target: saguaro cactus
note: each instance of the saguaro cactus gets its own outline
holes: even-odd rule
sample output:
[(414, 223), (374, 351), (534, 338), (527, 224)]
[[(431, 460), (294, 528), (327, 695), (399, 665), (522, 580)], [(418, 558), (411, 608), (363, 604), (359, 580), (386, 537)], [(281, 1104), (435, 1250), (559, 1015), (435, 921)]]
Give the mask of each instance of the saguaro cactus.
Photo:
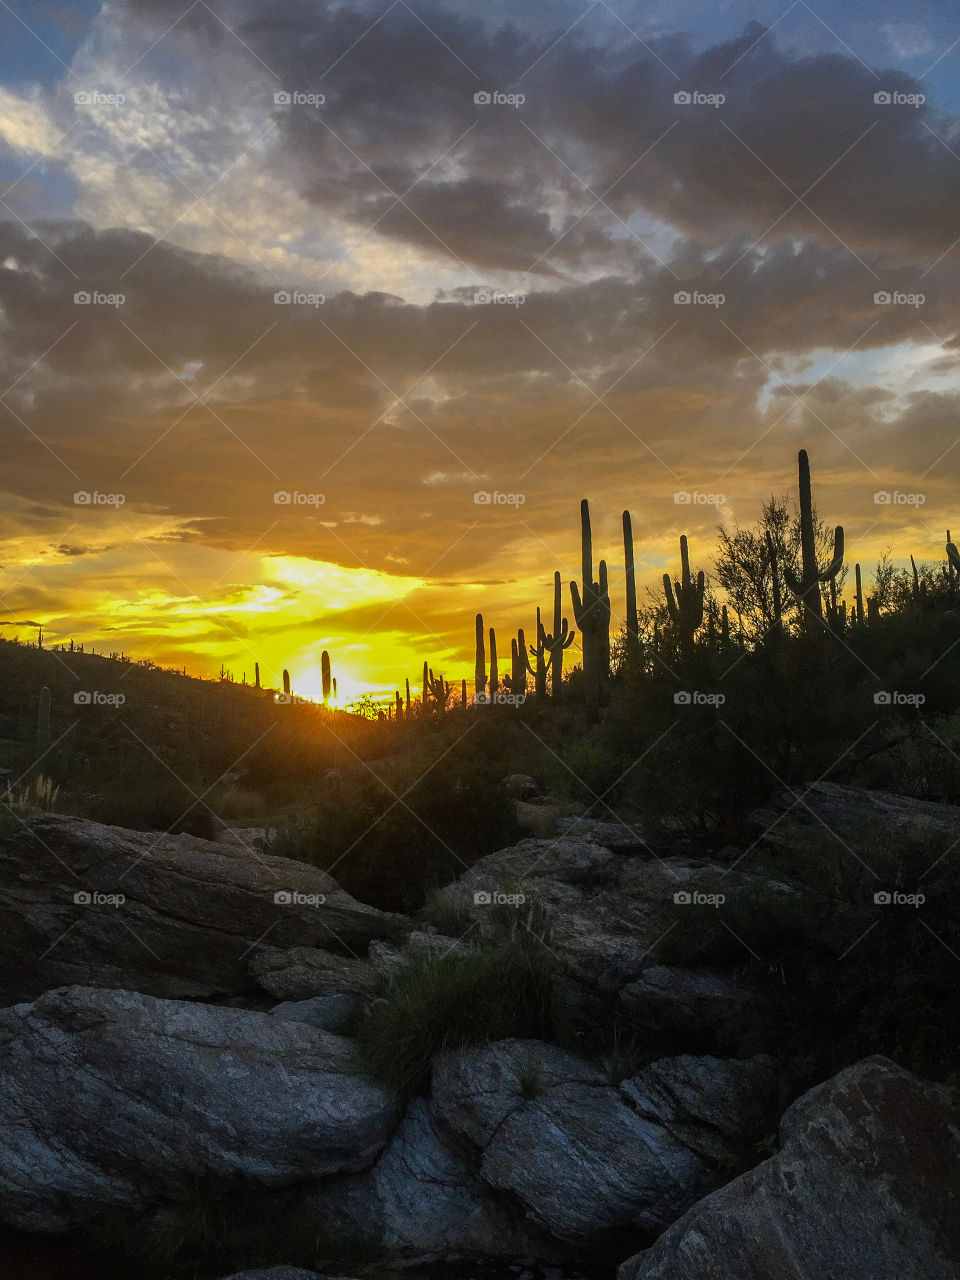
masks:
[(489, 631), (490, 665), (490, 701), (493, 703), (499, 688), (499, 682), (498, 663), (495, 630), (492, 626)]
[(602, 689), (609, 671), (609, 644), (610, 604), (607, 586), (607, 568), (604, 559), (599, 562), (597, 582), (593, 582), (592, 536), (588, 500), (583, 498), (581, 505), (582, 595), (575, 582), (570, 584), (575, 619), (582, 635), (585, 698), (587, 706), (594, 710), (599, 706)]
[(800, 450), (798, 455), (801, 528), (801, 574), (799, 580), (788, 566), (784, 566), (784, 576), (788, 587), (808, 615), (823, 622), (823, 605), (820, 586), (836, 579), (842, 568), (844, 551), (844, 531), (841, 525), (836, 526), (835, 531), (833, 560), (822, 572), (817, 564), (816, 535), (814, 520), (809, 460), (806, 450)]
[(321, 656), (322, 699), (325, 704), (329, 701), (331, 692), (331, 670), (330, 659), (328, 651), (323, 650)]
[[(538, 606), (536, 617), (536, 628), (537, 642), (529, 646), (529, 656), (525, 653), (524, 657), (527, 664), (527, 668), (533, 676), (535, 693), (538, 698), (546, 697), (548, 661), (546, 657), (547, 647), (547, 636), (542, 623), (541, 611)], [(530, 656), (536, 659), (535, 666), (529, 663)]]
[(679, 581), (672, 581), (668, 573), (662, 575), (668, 613), (685, 646), (691, 645), (697, 630), (703, 622), (705, 581), (703, 570), (699, 571), (695, 582), (691, 576), (687, 536), (683, 534), (680, 538), (681, 564), (681, 577)]
[(951, 538), (950, 529), (947, 530), (946, 552), (951, 575), (951, 583), (952, 585), (954, 572), (960, 573), (960, 553)]
[(260, 669), (258, 661), (255, 665), (255, 689), (259, 690), (261, 688), (260, 675)]
[[(559, 697), (562, 685), (563, 651), (571, 645), (577, 632), (569, 629), (568, 619), (562, 618), (562, 603), (561, 576), (558, 570), (554, 576), (554, 594), (553, 631), (547, 634), (542, 625), (538, 608), (538, 661), (540, 652), (544, 651), (550, 655), (546, 665), (551, 674), (551, 691), (554, 698)], [(543, 694), (546, 690), (546, 673), (544, 673)], [(531, 653), (535, 652), (531, 646)]]
[(862, 588), (861, 567), (859, 563), (855, 564), (855, 618), (858, 625), (864, 623), (864, 610)]
[(475, 681), (475, 702), (482, 702), (486, 687), (486, 659), (484, 643), (484, 626), (482, 614), (478, 612), (475, 619), (476, 636)]
[(626, 596), (626, 622), (627, 656), (632, 665), (638, 666), (641, 652), (636, 587), (634, 551), (631, 516), (629, 510), (624, 510), (622, 515)]
[(290, 696), (291, 687), (290, 676), (288, 670), (284, 669), (282, 673), (283, 691), (286, 696)]

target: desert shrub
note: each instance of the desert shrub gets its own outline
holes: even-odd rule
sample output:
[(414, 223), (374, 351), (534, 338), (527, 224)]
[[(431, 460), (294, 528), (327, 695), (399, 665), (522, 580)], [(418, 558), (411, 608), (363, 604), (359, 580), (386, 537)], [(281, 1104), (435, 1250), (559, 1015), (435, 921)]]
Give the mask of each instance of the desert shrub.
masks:
[(142, 831), (183, 832), (209, 839), (214, 836), (216, 823), (210, 809), (200, 802), (186, 785), (172, 778), (132, 779), (88, 798), (83, 815), (105, 823)]
[[(532, 917), (518, 917), (515, 908), (509, 908), (515, 919), (471, 950), (438, 956), (424, 955), (405, 960), (395, 973), (384, 979), (358, 1031), (361, 1059), (366, 1069), (406, 1098), (426, 1086), (433, 1057), (440, 1052), (509, 1037), (555, 1039), (560, 1029), (554, 1002), (553, 987), (556, 965), (543, 924)], [(524, 1087), (536, 1088), (531, 1078)]]
[(267, 846), (270, 852), (306, 861), (329, 871), (345, 889), (359, 899), (387, 910), (415, 911), (432, 890), (454, 879), (481, 856), (512, 843), (518, 834), (514, 803), (503, 785), (503, 765), (476, 750), (449, 750), (444, 749), (403, 761), (388, 761), (380, 765), (378, 774), (364, 768), (344, 776), (333, 792), (323, 795), (310, 820), (282, 824)]

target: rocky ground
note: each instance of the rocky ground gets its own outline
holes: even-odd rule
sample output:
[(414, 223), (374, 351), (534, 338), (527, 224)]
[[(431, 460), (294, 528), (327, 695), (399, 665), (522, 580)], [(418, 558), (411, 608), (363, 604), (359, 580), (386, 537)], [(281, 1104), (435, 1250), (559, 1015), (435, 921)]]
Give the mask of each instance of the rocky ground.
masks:
[[(0, 858), (0, 1215), (25, 1277), (45, 1278), (42, 1249), (32, 1262), (26, 1240), (52, 1240), (50, 1258), (107, 1212), (168, 1216), (197, 1184), (241, 1193), (265, 1221), (306, 1223), (326, 1238), (363, 1240), (388, 1265), (425, 1280), (559, 1280), (618, 1275), (620, 1280), (905, 1280), (960, 1275), (960, 1123), (949, 1092), (876, 1055), (853, 1064), (801, 1095), (768, 1030), (790, 1015), (789, 993), (734, 968), (660, 964), (655, 953), (684, 899), (751, 884), (756, 874), (734, 860), (651, 853), (637, 833), (608, 823), (572, 820), (483, 859), (439, 895), (417, 922), (359, 904), (319, 870), (262, 854), (240, 837), (156, 836), (41, 814), (5, 838)], [(427, 1089), (405, 1102), (365, 1072), (350, 1034), (382, 980), (412, 956), (454, 954), (488, 930), (498, 896), (520, 893), (547, 918), (570, 1041), (564, 1048), (536, 1039), (510, 1038), (435, 1055)], [(802, 812), (780, 797), (761, 818), (769, 840), (800, 845), (822, 817), (855, 841), (863, 838), (863, 814), (880, 812), (888, 828), (957, 831), (957, 810), (823, 784), (809, 792)], [(595, 1049), (598, 1026), (624, 1028), (649, 1051), (617, 1071)], [(315, 1274), (282, 1266), (239, 1276), (305, 1280)], [(765, 883), (766, 890), (789, 895), (792, 885)]]

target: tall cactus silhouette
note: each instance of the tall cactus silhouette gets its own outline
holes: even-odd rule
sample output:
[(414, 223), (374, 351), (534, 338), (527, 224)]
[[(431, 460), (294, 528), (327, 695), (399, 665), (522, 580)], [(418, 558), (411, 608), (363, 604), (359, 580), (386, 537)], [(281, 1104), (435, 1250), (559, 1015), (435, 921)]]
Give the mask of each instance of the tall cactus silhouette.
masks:
[(259, 664), (257, 661), (255, 664), (255, 689), (259, 690), (261, 688), (260, 675), (260, 669)]
[(622, 517), (623, 531), (626, 598), (626, 625), (627, 655), (631, 665), (638, 666), (641, 652), (636, 587), (634, 547), (631, 516), (629, 510), (624, 510)]
[[(548, 634), (543, 627), (538, 608), (538, 649), (550, 654), (546, 667), (550, 671), (552, 697), (559, 698), (562, 686), (563, 651), (573, 643), (576, 632), (570, 629), (568, 620), (562, 617), (561, 575), (558, 570), (554, 576), (554, 593), (553, 630)], [(544, 673), (543, 693), (546, 692), (546, 673)]]
[(499, 677), (497, 651), (495, 629), (490, 627), (489, 632), (490, 666), (490, 702), (494, 703), (499, 687)]
[(953, 579), (952, 575), (955, 572), (960, 573), (960, 552), (953, 542), (951, 538), (950, 530), (948, 528), (947, 532), (946, 549), (946, 553), (951, 573), (951, 584)]
[(668, 572), (662, 575), (668, 613), (685, 647), (692, 645), (697, 630), (703, 623), (705, 582), (703, 571), (699, 571), (695, 582), (691, 576), (687, 535), (680, 535), (681, 564), (681, 579), (673, 582)]
[(597, 582), (593, 581), (593, 560), (592, 537), (588, 499), (582, 499), (581, 507), (582, 594), (575, 581), (570, 584), (575, 619), (582, 635), (585, 700), (589, 708), (596, 709), (600, 703), (602, 690), (609, 671), (609, 646), (610, 604), (607, 586), (607, 568), (604, 559), (599, 562)]
[(331, 693), (331, 669), (329, 652), (323, 649), (321, 656), (322, 699), (325, 704), (329, 702)]
[(290, 696), (291, 689), (290, 676), (288, 670), (284, 669), (282, 673), (283, 691), (286, 696)]
[[(549, 663), (546, 657), (547, 649), (547, 635), (543, 627), (541, 611), (538, 605), (536, 616), (536, 644), (529, 645), (529, 655), (524, 655), (528, 670), (534, 677), (534, 685), (536, 696), (541, 699), (546, 696), (547, 684), (547, 674)], [(530, 664), (529, 657), (534, 657), (537, 665)]]
[(855, 618), (858, 625), (864, 623), (864, 611), (862, 587), (861, 568), (860, 564), (856, 562), (855, 569)]
[(842, 569), (844, 550), (844, 531), (840, 524), (835, 529), (833, 558), (825, 570), (820, 570), (817, 560), (816, 537), (813, 508), (809, 460), (806, 450), (800, 450), (798, 455), (800, 515), (801, 521), (801, 573), (799, 579), (788, 566), (784, 566), (784, 576), (788, 587), (808, 616), (823, 622), (823, 605), (820, 586), (834, 581)]
[(475, 673), (474, 686), (475, 702), (479, 703), (483, 702), (486, 689), (486, 657), (484, 643), (484, 625), (482, 613), (478, 612), (475, 619), (476, 639)]

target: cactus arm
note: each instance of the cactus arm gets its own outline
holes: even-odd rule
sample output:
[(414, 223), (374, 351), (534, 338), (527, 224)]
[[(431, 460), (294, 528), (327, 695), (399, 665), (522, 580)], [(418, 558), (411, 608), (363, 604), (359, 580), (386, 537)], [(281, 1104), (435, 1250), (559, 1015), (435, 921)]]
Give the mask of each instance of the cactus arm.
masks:
[(955, 570), (960, 571), (960, 552), (958, 552), (957, 546), (951, 541), (946, 542), (946, 552), (949, 563)]
[(834, 554), (830, 566), (823, 571), (817, 574), (817, 581), (821, 583), (832, 582), (839, 573), (842, 568), (844, 556), (844, 531), (842, 526), (838, 525), (835, 529), (834, 548)]

